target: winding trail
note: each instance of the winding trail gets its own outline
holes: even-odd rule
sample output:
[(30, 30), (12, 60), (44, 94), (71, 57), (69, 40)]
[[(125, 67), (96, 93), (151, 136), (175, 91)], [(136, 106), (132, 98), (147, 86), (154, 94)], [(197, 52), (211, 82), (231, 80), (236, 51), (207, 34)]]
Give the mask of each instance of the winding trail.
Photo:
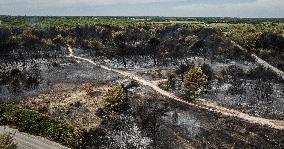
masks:
[(258, 124), (264, 126), (268, 126), (275, 129), (284, 130), (284, 121), (281, 121), (268, 119), (257, 117), (251, 116), (249, 115), (236, 110), (230, 109), (216, 105), (213, 104), (202, 99), (198, 99), (192, 102), (188, 102), (173, 94), (169, 92), (162, 89), (155, 84), (149, 81), (135, 75), (131, 73), (120, 70), (114, 69), (111, 68), (100, 64), (98, 64), (91, 60), (86, 58), (79, 57), (74, 55), (73, 49), (69, 46), (68, 45), (69, 55), (68, 57), (71, 57), (80, 60), (86, 61), (94, 65), (106, 70), (110, 71), (115, 72), (121, 75), (132, 79), (137, 81), (138, 82), (143, 85), (151, 87), (154, 90), (164, 96), (176, 101), (187, 105), (196, 107), (210, 111), (210, 112), (219, 113), (225, 116), (235, 117), (244, 120), (249, 123)]
[[(257, 63), (264, 67), (269, 69), (273, 71), (280, 77), (283, 79), (284, 79), (284, 72), (273, 66), (267, 62), (260, 58), (256, 55), (252, 53), (251, 56), (255, 59)], [(242, 50), (247, 52), (249, 50), (247, 50), (241, 46), (237, 44), (237, 47), (241, 49)]]
[(20, 132), (18, 130), (10, 128), (6, 126), (0, 126), (0, 133), (2, 134), (7, 133), (7, 134), (11, 133), (14, 139), (15, 143), (17, 143), (17, 147), (20, 149), (68, 149), (68, 148), (61, 145), (57, 143), (51, 141), (42, 137), (36, 136), (31, 135), (26, 133)]

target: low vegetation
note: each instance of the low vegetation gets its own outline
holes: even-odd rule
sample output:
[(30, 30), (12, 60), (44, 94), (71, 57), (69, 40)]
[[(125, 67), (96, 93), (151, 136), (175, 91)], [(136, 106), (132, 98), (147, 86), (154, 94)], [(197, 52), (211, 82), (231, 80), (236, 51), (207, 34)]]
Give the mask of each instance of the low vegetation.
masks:
[(161, 72), (162, 71), (158, 69), (154, 69), (151, 71), (151, 75), (153, 79), (162, 78), (163, 76)]
[(127, 99), (127, 91), (124, 87), (123, 85), (119, 84), (120, 85), (115, 85), (110, 88), (105, 94), (103, 97), (104, 103), (105, 103), (104, 108), (105, 111), (109, 113), (120, 111), (122, 106), (124, 105)]
[(6, 75), (7, 75), (5, 70), (0, 68), (0, 83), (4, 82), (5, 78), (6, 80)]
[(72, 127), (66, 124), (61, 123), (48, 117), (37, 112), (31, 110), (23, 109), (15, 105), (9, 104), (4, 104), (0, 105), (0, 124), (3, 125), (9, 125), (13, 127), (15, 127), (20, 131), (29, 133), (35, 135), (42, 136), (60, 143), (67, 146), (72, 147), (78, 147), (83, 143), (84, 133), (83, 131), (77, 128)]
[(14, 141), (13, 136), (10, 134), (0, 134), (0, 148), (3, 149), (17, 149), (17, 145)]
[(85, 92), (89, 95), (90, 95), (94, 92), (94, 88), (93, 90), (94, 86), (92, 84), (88, 83), (84, 86)]
[(176, 88), (175, 87), (175, 81), (176, 75), (173, 73), (169, 72), (167, 75), (167, 80), (166, 85), (167, 83), (166, 87), (167, 85), (166, 89), (168, 90)]

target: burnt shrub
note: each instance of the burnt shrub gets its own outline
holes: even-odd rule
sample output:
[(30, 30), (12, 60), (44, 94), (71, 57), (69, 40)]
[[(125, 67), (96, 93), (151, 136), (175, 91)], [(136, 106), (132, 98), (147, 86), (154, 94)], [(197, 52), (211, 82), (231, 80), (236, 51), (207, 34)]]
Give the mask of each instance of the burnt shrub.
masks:
[(201, 67), (202, 70), (204, 74), (208, 77), (208, 81), (212, 80), (213, 76), (214, 76), (213, 71), (210, 65), (208, 64), (203, 64)]
[(275, 72), (268, 68), (266, 68), (262, 66), (259, 66), (254, 69), (252, 69), (247, 73), (247, 77), (251, 78), (249, 79), (257, 80), (270, 81), (283, 82), (283, 81)]

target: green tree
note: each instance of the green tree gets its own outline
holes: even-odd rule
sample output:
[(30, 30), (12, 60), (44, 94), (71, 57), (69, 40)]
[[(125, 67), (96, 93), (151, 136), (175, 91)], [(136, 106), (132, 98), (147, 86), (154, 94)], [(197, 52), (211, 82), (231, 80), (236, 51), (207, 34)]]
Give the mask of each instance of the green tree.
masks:
[(184, 89), (188, 98), (190, 99), (194, 99), (205, 92), (208, 84), (208, 78), (203, 72), (201, 67), (196, 67), (194, 68), (193, 68), (186, 74), (184, 84)]
[(199, 41), (199, 40), (197, 36), (189, 36), (191, 35), (188, 36), (184, 39), (186, 44), (190, 46), (194, 45), (195, 43)]
[(41, 41), (40, 42), (39, 37), (37, 37), (34, 33), (33, 29), (31, 28), (24, 30), (22, 36), (22, 40), (21, 38), (23, 46), (30, 48), (34, 46), (36, 44), (40, 43)]
[(127, 91), (123, 85), (119, 84), (119, 85), (112, 86), (111, 89), (108, 90), (103, 97), (104, 103), (105, 103), (104, 108), (106, 112), (114, 112), (118, 111), (121, 107), (126, 102), (127, 96)]

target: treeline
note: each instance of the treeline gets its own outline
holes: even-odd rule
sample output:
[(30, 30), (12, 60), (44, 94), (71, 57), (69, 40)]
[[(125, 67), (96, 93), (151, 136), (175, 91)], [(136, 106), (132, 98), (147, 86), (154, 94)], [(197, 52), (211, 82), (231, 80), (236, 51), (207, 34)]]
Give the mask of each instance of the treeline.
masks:
[(284, 48), (283, 42), (284, 44), (284, 38), (283, 36), (284, 26), (282, 25), (264, 24), (252, 25), (251, 24), (247, 25), (232, 26), (228, 29), (227, 27), (227, 31), (229, 32), (228, 36), (232, 38), (231, 39), (250, 51), (250, 52), (254, 53), (271, 64), (283, 70), (284, 70), (284, 54), (283, 56), (284, 50), (283, 52)]
[(148, 58), (153, 59), (155, 64), (162, 63), (158, 60), (172, 60), (188, 56), (188, 55), (205, 56), (212, 58), (220, 57), (221, 52), (229, 55), (235, 53), (228, 50), (234, 48), (228, 38), (224, 37), (222, 33), (217, 29), (198, 27), (200, 26), (184, 25), (147, 25), (137, 23), (139, 24), (128, 24), (128, 26), (104, 25), (89, 25), (59, 26), (53, 26), (45, 28), (32, 27), (22, 28), (0, 28), (1, 40), (0, 38), (1, 56), (4, 60), (11, 56), (15, 59), (22, 59), (14, 57), (27, 54), (33, 57), (39, 57), (58, 56), (58, 54), (53, 54), (52, 52), (61, 50), (61, 47), (65, 47), (68, 45), (88, 50), (95, 54), (120, 58), (126, 66), (125, 57), (140, 56), (144, 57), (146, 62)]
[[(66, 54), (60, 48), (68, 45), (84, 49), (89, 50), (91, 54), (120, 58), (124, 65), (126, 65), (126, 57), (140, 56), (144, 58), (146, 63), (151, 57), (155, 64), (164, 63), (162, 60), (174, 59), (191, 56), (197, 56), (206, 57), (207, 59), (238, 58), (240, 51), (229, 41), (232, 40), (236, 42), (252, 52), (258, 54), (263, 58), (267, 60), (275, 58), (279, 61), (274, 65), (282, 69), (282, 65), (283, 54), (281, 54), (281, 43), (282, 41), (280, 37), (283, 32), (283, 26), (278, 24), (269, 23), (251, 24), (228, 24), (233, 20), (246, 20), (256, 20), (260, 22), (267, 21), (271, 21), (271, 19), (250, 19), (228, 18), (173, 18), (177, 20), (184, 19), (202, 21), (211, 21), (220, 22), (222, 19), (225, 24), (216, 29), (189, 24), (152, 24), (153, 20), (150, 21), (134, 20), (128, 17), (28, 17), (1, 16), (2, 23), (0, 26), (0, 40), (1, 58), (5, 59), (18, 60), (22, 57), (38, 57), (40, 58), (55, 57)], [(271, 37), (272, 46), (261, 47), (265, 34), (270, 33), (278, 34)], [(153, 17), (156, 19), (167, 19), (169, 18)], [(278, 41), (274, 42), (272, 39), (277, 38)], [(228, 35), (224, 37), (223, 33)]]
[(129, 23), (129, 22), (136, 23), (140, 22), (140, 23), (144, 22), (148, 23), (153, 22), (157, 22), (180, 21), (194, 21), (208, 23), (217, 23), (240, 24), (245, 24), (243, 23), (251, 24), (255, 24), (270, 23), (268, 22), (275, 23), (284, 23), (284, 19), (282, 18), (242, 18), (220, 17), (170, 17), (148, 16), (7, 16), (3, 15), (5, 16), (0, 16), (0, 20), (2, 21), (2, 25), (4, 24), (9, 25), (7, 24), (14, 25), (21, 25), (32, 26), (37, 24), (41, 24), (42, 25), (48, 23), (46, 24), (53, 22), (58, 22), (61, 20), (65, 21), (65, 23), (75, 22), (80, 24), (89, 22), (88, 26), (89, 25), (93, 24), (91, 23), (103, 24), (107, 24), (107, 22), (113, 22), (114, 24), (118, 24), (119, 22), (120, 26), (122, 22)]

